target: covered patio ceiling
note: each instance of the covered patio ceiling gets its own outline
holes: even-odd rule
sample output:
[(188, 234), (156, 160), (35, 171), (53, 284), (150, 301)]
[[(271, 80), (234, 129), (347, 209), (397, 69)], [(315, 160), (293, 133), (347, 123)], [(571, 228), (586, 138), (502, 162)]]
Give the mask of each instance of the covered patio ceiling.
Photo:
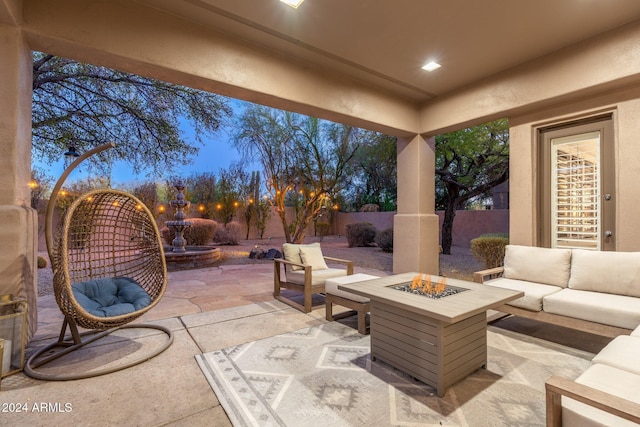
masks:
[[(538, 0), (534, 1), (490, 0), (475, 1), (457, 0), (306, 0), (296, 10), (277, 0), (137, 0), (142, 3), (198, 23), (260, 47), (322, 73), (337, 73), (418, 103), (426, 102), (540, 57), (591, 38), (640, 18), (640, 2), (636, 0)], [(420, 68), (429, 61), (437, 61), (443, 67), (430, 73)]]

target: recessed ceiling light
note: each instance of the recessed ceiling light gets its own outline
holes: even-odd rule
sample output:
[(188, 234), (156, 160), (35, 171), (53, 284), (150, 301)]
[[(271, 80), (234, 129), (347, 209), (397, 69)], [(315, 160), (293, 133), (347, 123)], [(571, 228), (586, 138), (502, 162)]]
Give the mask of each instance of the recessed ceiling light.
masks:
[(304, 0), (279, 0), (282, 2), (295, 9), (297, 9)]
[(423, 69), (429, 72), (433, 71), (441, 67), (441, 65), (436, 62), (432, 61), (423, 66), (422, 69)]

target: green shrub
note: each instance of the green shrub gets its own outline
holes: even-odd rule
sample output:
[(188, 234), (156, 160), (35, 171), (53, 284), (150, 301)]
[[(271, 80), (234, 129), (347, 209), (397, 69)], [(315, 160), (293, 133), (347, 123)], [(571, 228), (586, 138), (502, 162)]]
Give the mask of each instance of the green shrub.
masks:
[(37, 259), (37, 268), (41, 269), (47, 267), (47, 261), (44, 257), (40, 256), (38, 256)]
[(328, 235), (330, 224), (326, 222), (319, 222), (315, 224), (315, 229), (317, 234), (320, 238), (321, 242), (325, 236)]
[(241, 227), (239, 223), (234, 221), (235, 222), (230, 222), (223, 227), (218, 227), (214, 238), (215, 242), (221, 245), (238, 245), (240, 240), (241, 231)]
[(505, 253), (505, 247), (509, 242), (508, 234), (501, 234), (495, 233), (482, 235), (475, 239), (471, 240), (471, 251), (473, 256), (478, 260), (484, 263), (486, 268), (493, 268), (503, 265)]
[(375, 240), (377, 245), (385, 252), (393, 252), (393, 228), (389, 228), (377, 233)]
[[(196, 218), (189, 218), (185, 220), (190, 222), (191, 226), (186, 228), (183, 235), (187, 245), (192, 246), (210, 245), (216, 233), (217, 225), (216, 221), (208, 219)], [(166, 226), (162, 228), (161, 233), (163, 238), (168, 245), (171, 245), (175, 236), (175, 230)]]
[(349, 224), (345, 227), (346, 235), (349, 247), (358, 247), (373, 246), (377, 231), (376, 229), (370, 222), (360, 222)]

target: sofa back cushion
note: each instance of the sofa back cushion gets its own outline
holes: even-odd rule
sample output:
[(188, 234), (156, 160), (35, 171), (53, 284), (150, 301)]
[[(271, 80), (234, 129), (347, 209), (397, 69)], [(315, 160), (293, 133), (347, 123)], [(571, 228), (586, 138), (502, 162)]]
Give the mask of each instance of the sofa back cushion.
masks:
[(569, 288), (580, 290), (602, 292), (621, 295), (640, 297), (640, 252), (627, 252), (595, 251), (574, 249), (572, 257), (571, 277), (569, 281)]
[(565, 288), (568, 286), (571, 264), (571, 249), (556, 249), (514, 245), (507, 245), (505, 249), (504, 270), (503, 277), (511, 279), (522, 280), (539, 283), (558, 286)]

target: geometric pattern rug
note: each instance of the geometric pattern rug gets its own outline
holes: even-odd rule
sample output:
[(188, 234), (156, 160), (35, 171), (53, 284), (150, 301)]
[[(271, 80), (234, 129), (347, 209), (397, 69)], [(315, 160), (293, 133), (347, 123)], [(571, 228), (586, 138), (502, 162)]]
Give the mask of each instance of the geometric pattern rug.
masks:
[(448, 388), (444, 397), (438, 398), (433, 388), (380, 361), (371, 362), (369, 335), (362, 335), (352, 328), (336, 321), (196, 356), (199, 365), (234, 426), (288, 426), (292, 427), (381, 426), (545, 426), (545, 404), (544, 383), (552, 374), (574, 379), (590, 365), (593, 354), (488, 325), (488, 365)]

